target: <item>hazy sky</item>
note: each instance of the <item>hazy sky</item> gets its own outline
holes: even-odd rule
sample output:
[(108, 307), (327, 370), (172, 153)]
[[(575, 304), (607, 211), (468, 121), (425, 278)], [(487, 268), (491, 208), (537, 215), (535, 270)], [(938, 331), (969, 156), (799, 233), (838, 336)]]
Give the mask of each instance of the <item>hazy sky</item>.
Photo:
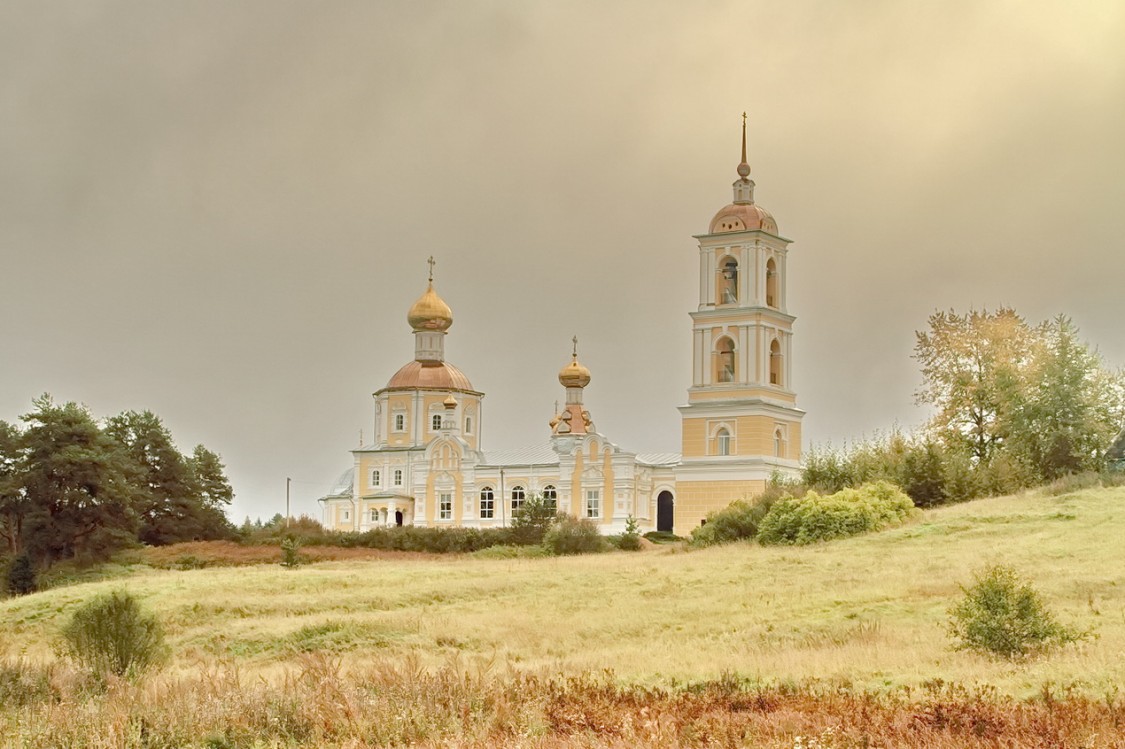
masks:
[(425, 288), (426, 256), (437, 257), (436, 286), (455, 312), (446, 355), (485, 393), (485, 446), (499, 450), (544, 440), (573, 334), (594, 377), (585, 397), (599, 430), (627, 450), (679, 450), (679, 413), (689, 383), (690, 311), (697, 302), (697, 235), (731, 196), (742, 110), (750, 112), (750, 155), (757, 198), (791, 240), (788, 296), (795, 323), (793, 376), (809, 445), (922, 423), (927, 414), (915, 405), (914, 333), (935, 309), (1012, 305), (1032, 321), (1067, 312), (1114, 366), (1125, 362), (1125, 2), (1101, 2), (533, 2), (150, 2), (0, 0), (0, 419), (15, 420), (41, 392), (86, 403), (97, 416), (150, 408), (164, 419), (184, 452), (200, 441), (223, 456), (236, 491), (233, 519), (282, 510), (286, 476), (293, 477), (294, 512), (320, 513), (314, 500), (347, 465), (362, 428), (370, 436), (373, 393), (414, 353), (405, 310)]

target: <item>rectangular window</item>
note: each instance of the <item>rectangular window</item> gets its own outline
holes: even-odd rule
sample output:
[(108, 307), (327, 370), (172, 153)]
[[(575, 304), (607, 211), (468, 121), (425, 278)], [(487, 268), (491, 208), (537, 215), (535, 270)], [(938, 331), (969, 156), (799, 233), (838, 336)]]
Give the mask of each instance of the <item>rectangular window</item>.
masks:
[(350, 511), (348, 510), (343, 510), (342, 513), (342, 520), (346, 521), (350, 520)]
[(452, 494), (444, 493), (440, 494), (439, 513), (439, 518), (442, 520), (448, 520), (452, 519)]
[(381, 478), (379, 470), (373, 470), (371, 473), (371, 486), (376, 487), (380, 486), (380, 480)]
[(600, 491), (595, 489), (586, 490), (586, 518), (600, 518)]
[(440, 431), (442, 427), (442, 418), (441, 414), (434, 414), (431, 418), (431, 431)]
[(396, 469), (393, 474), (395, 486), (402, 486), (403, 482), (403, 471), (400, 469)]
[(405, 413), (395, 413), (394, 416), (394, 431), (399, 432), (405, 431)]
[(374, 523), (378, 521), (378, 510), (373, 507), (370, 511), (370, 522)]

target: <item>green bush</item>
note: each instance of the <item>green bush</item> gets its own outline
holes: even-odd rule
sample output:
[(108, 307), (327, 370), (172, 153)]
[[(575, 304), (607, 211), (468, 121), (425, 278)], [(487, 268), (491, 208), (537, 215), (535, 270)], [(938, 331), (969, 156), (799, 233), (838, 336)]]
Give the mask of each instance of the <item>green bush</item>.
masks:
[(155, 616), (143, 612), (135, 598), (125, 591), (115, 591), (95, 598), (77, 610), (62, 632), (64, 653), (86, 667), (99, 679), (110, 673), (120, 677), (135, 677), (166, 660), (169, 651), (164, 641), (163, 628)]
[(894, 485), (881, 481), (852, 489), (845, 489), (826, 496), (811, 492), (800, 498), (788, 497), (776, 501), (762, 519), (757, 529), (757, 538), (761, 544), (807, 544), (850, 536), (891, 526), (903, 522), (915, 512), (912, 500)]
[(765, 499), (753, 501), (742, 499), (733, 502), (724, 509), (707, 514), (706, 524), (692, 530), (690, 541), (692, 545), (701, 547), (732, 542), (755, 537), (758, 533), (760, 523), (775, 503), (774, 499)]
[(616, 545), (619, 549), (627, 551), (638, 551), (642, 548), (638, 522), (631, 514), (626, 518), (626, 526), (625, 531), (619, 538)]
[(493, 546), (512, 545), (511, 529), (502, 528), (429, 527), (409, 526), (377, 528), (361, 533), (335, 533), (327, 537), (326, 544), (348, 547), (357, 547), (396, 551), (408, 551), (438, 553), (469, 553)]
[(302, 560), (299, 553), (300, 545), (300, 540), (295, 537), (289, 537), (281, 540), (280, 544), (281, 558), (280, 565), (289, 569), (294, 569), (300, 566)]
[(514, 511), (509, 536), (509, 543), (517, 545), (537, 545), (541, 544), (546, 533), (556, 520), (557, 514), (555, 503), (544, 499), (541, 495), (534, 495), (526, 500), (521, 507)]
[(996, 565), (985, 569), (974, 577), (974, 583), (968, 588), (962, 587), (964, 598), (950, 610), (949, 632), (957, 641), (957, 649), (968, 649), (1012, 660), (1026, 657), (1042, 652), (1052, 646), (1065, 644), (1081, 639), (1081, 635), (1059, 624), (1043, 603), (1037, 592), (1010, 567)]
[(601, 552), (606, 550), (607, 543), (600, 534), (597, 525), (591, 520), (584, 518), (580, 519), (569, 516), (563, 515), (557, 521), (548, 531), (545, 535), (543, 545), (551, 553), (557, 555), (569, 555)]
[(14, 559), (9, 566), (7, 573), (7, 590), (12, 595), (24, 595), (37, 591), (37, 585), (36, 572), (30, 557), (25, 554)]

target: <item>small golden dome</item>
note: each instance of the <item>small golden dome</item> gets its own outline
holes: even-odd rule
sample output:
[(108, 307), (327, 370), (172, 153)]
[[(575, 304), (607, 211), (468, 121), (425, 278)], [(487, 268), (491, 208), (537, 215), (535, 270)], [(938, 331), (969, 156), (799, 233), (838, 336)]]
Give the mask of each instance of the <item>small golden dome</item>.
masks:
[(575, 353), (571, 362), (562, 368), (559, 373), (559, 381), (565, 387), (578, 387), (583, 388), (588, 385), (591, 380), (590, 370), (579, 362)]
[(454, 409), (458, 406), (458, 402), (456, 398), (451, 394), (443, 401), (443, 406), (447, 409)]
[(435, 292), (431, 281), (422, 296), (413, 304), (408, 313), (408, 321), (415, 332), (428, 330), (445, 331), (450, 327), (453, 321), (451, 309)]

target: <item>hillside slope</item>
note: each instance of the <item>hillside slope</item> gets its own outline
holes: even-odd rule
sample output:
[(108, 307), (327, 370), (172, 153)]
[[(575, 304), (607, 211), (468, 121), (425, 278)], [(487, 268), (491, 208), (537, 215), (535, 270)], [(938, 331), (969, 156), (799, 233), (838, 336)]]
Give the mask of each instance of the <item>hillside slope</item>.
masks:
[[(687, 552), (663, 549), (589, 557), (503, 560), (465, 558), (320, 563), (291, 571), (272, 566), (184, 571), (142, 571), (121, 580), (77, 585), (0, 603), (0, 651), (48, 659), (56, 632), (76, 606), (96, 593), (123, 586), (141, 598), (166, 624), (179, 668), (218, 657), (269, 672), (301, 652), (321, 650), (339, 654), (345, 664), (413, 654), (425, 665), (477, 658), (501, 666), (566, 673), (607, 669), (631, 681), (660, 682), (714, 677), (726, 670), (771, 681), (815, 678), (871, 688), (939, 680), (990, 684), (1015, 695), (1038, 691), (1043, 684), (1075, 685), (1096, 696), (1125, 681), (1125, 488), (1087, 490), (1058, 497), (1033, 494), (984, 500), (925, 512), (916, 523), (890, 531), (808, 548), (762, 548), (747, 544)], [(1031, 663), (1012, 665), (952, 650), (945, 631), (946, 611), (975, 570), (988, 563), (1011, 564), (1035, 584), (1063, 622), (1094, 631), (1095, 639)]]

